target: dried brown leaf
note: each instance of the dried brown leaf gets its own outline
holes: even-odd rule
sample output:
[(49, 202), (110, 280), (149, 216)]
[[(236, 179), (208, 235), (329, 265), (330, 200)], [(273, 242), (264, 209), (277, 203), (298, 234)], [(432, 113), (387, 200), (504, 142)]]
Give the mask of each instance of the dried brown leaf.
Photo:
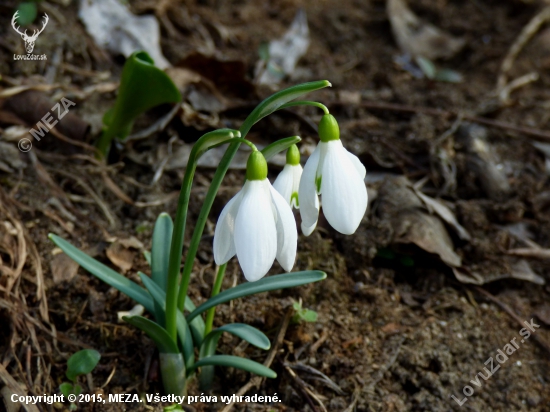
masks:
[(440, 58), (451, 58), (464, 47), (465, 39), (455, 37), (449, 34), (429, 23), (423, 21), (410, 10), (404, 0), (388, 0), (387, 5), (387, 12), (395, 39), (402, 51), (414, 57), (423, 57), (427, 59), (434, 60)]
[(50, 266), (52, 273), (53, 280), (55, 285), (62, 283), (67, 283), (71, 281), (76, 275), (78, 271), (79, 265), (74, 260), (70, 258), (64, 253), (60, 253), (55, 256), (51, 261)]
[(116, 266), (121, 269), (122, 272), (125, 273), (131, 269), (133, 265), (134, 253), (128, 249), (118, 242), (114, 242), (106, 249), (106, 254), (110, 261)]

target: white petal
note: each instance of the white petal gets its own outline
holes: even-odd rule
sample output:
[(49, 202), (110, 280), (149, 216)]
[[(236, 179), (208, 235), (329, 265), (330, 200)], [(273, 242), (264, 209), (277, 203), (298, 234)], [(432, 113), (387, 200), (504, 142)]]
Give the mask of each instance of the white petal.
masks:
[(298, 196), (299, 189), (299, 185), (301, 180), (302, 172), (303, 174), (303, 169), (301, 165), (294, 165), (296, 166), (292, 166), (293, 178), (293, 184), (291, 198), (291, 203), (290, 201), (291, 207), (298, 209), (299, 209), (299, 194)]
[(340, 140), (325, 143), (329, 146), (322, 167), (322, 198), (324, 214), (327, 220), (332, 227), (341, 233), (346, 234), (351, 234), (355, 232), (361, 221), (366, 211), (367, 205), (367, 193), (364, 181), (344, 149)]
[(270, 187), (271, 191), (272, 200), (276, 210), (277, 249), (276, 259), (287, 272), (291, 271), (295, 261), (297, 246), (297, 232), (296, 223), (291, 208), (282, 196), (272, 187)]
[(361, 178), (364, 180), (366, 175), (366, 169), (365, 167), (358, 158), (358, 157), (350, 152), (346, 149), (344, 147), (344, 150), (358, 172)]
[[(317, 222), (319, 211), (319, 203), (315, 181), (320, 157), (320, 148), (321, 144), (319, 144), (307, 161), (302, 174), (299, 186), (299, 191), (300, 213), (302, 220), (302, 230), (307, 237), (313, 230)], [(310, 232), (306, 234), (305, 228), (311, 228)]]
[(213, 246), (214, 258), (217, 265), (220, 265), (225, 263), (235, 255), (236, 251), (234, 241), (234, 236), (235, 220), (242, 198), (243, 190), (241, 190), (226, 204), (219, 217), (215, 230)]
[(270, 183), (266, 180), (252, 180), (245, 183), (241, 202), (235, 222), (234, 238), (237, 256), (241, 267), (245, 276), (248, 281), (255, 281), (263, 277), (269, 270), (276, 256), (277, 248), (277, 239), (276, 226), (273, 214), (271, 196), (269, 196), (269, 190), (265, 185)]
[(305, 236), (309, 236), (315, 229), (317, 225), (317, 221), (315, 221), (315, 223), (311, 226), (305, 226), (302, 221), (301, 228), (302, 232)]
[(287, 203), (290, 204), (291, 200), (292, 193), (293, 187), (293, 166), (286, 164), (281, 172), (277, 177), (273, 184), (273, 188), (279, 193), (280, 193)]

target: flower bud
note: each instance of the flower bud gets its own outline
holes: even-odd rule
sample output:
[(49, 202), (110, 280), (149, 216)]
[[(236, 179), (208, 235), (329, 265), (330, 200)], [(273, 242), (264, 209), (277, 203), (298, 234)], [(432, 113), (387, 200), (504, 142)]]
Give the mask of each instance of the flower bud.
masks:
[(340, 135), (339, 128), (338, 124), (335, 118), (330, 114), (324, 115), (319, 124), (318, 131), (321, 142), (327, 142), (340, 139)]
[(292, 165), (295, 166), (300, 164), (300, 153), (298, 147), (294, 144), (288, 148), (286, 155), (286, 164)]
[(246, 178), (251, 181), (254, 180), (265, 180), (267, 177), (268, 168), (267, 167), (267, 163), (263, 154), (259, 151), (255, 151), (250, 154), (247, 163)]

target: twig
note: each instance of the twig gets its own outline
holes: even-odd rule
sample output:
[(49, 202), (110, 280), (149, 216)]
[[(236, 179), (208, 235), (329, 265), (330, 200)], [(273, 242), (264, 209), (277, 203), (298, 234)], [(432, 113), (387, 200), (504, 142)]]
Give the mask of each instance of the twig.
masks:
[(179, 103), (178, 105), (175, 105), (173, 109), (150, 126), (147, 128), (133, 134), (129, 136), (125, 139), (125, 142), (138, 140), (145, 139), (155, 133), (163, 131), (173, 118), (181, 107)]
[[(473, 286), (474, 289), (483, 295), (491, 301), (496, 304), (523, 327), (525, 326), (522, 319), (515, 313), (513, 309), (508, 306), (508, 305), (501, 301), (483, 288), (477, 286)], [(539, 345), (548, 352), (550, 353), (550, 346), (543, 338), (536, 334), (532, 334), (532, 335)]]
[(520, 52), (528, 42), (546, 21), (550, 20), (550, 6), (547, 6), (532, 18), (529, 22), (522, 30), (510, 48), (501, 66), (500, 74), (497, 83), (497, 89), (502, 90), (505, 86), (507, 82), (507, 74), (511, 69), (516, 58)]
[[(290, 307), (287, 312), (280, 326), (276, 336), (275, 341), (263, 364), (265, 367), (270, 367), (279, 349), (282, 344), (288, 327), (292, 316), (294, 312), (294, 308)], [(236, 396), (242, 396), (248, 392), (252, 387), (258, 388), (263, 380), (263, 377), (255, 376), (245, 385), (237, 392)], [(228, 412), (232, 410), (234, 403), (234, 401), (222, 409), (221, 412)]]
[(538, 80), (540, 76), (537, 72), (533, 72), (519, 77), (505, 85), (498, 93), (498, 98), (502, 104), (506, 105), (511, 103), (510, 99), (510, 95), (513, 91), (522, 87), (530, 83)]
[(326, 341), (329, 336), (329, 332), (327, 328), (324, 328), (319, 339), (310, 347), (310, 353), (316, 353), (320, 346)]
[(356, 404), (359, 399), (360, 391), (359, 389), (356, 389), (353, 394), (353, 398), (351, 404), (346, 408), (344, 412), (353, 412)]
[(310, 390), (305, 382), (291, 369), (287, 363), (282, 363), (285, 369), (296, 383), (300, 391), (304, 396), (306, 400), (314, 412), (318, 412), (318, 410), (311, 398), (315, 399), (319, 405), (320, 405), (324, 412), (328, 412), (320, 399)]
[[(22, 392), (19, 384), (13, 378), (8, 372), (5, 368), (1, 362), (0, 364), (0, 381), (4, 383), (9, 389), (11, 393), (16, 394), (21, 397), (27, 395)], [(38, 408), (32, 404), (22, 403), (23, 408), (28, 412), (39, 412)]]

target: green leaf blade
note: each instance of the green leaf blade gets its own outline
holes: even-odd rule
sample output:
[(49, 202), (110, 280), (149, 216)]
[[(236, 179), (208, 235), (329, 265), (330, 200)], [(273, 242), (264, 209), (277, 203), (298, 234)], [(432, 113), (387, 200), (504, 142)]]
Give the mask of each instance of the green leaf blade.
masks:
[[(191, 332), (188, 324), (182, 313), (178, 311), (176, 315), (176, 323), (177, 333), (183, 349), (185, 362), (187, 367), (191, 367), (194, 362), (194, 347)], [(140, 277), (158, 306), (164, 311), (166, 307), (166, 293), (150, 278), (143, 273), (139, 272)]]
[(119, 274), (107, 266), (101, 263), (80, 250), (65, 240), (53, 234), (49, 234), (49, 239), (53, 241), (63, 252), (91, 274), (128, 296), (143, 306), (151, 313), (154, 313), (154, 302), (148, 292), (131, 280)]
[(132, 316), (130, 317), (124, 316), (123, 320), (145, 332), (155, 343), (161, 353), (179, 353), (177, 345), (171, 338), (165, 329), (156, 323), (146, 318), (139, 316)]
[(290, 137), (278, 140), (270, 144), (263, 149), (261, 151), (267, 162), (276, 155), (281, 152), (288, 149), (291, 145), (299, 143), (302, 139), (298, 136)]
[(187, 321), (190, 322), (197, 316), (210, 308), (235, 299), (264, 292), (304, 285), (322, 280), (326, 278), (326, 273), (319, 271), (304, 271), (302, 272), (295, 272), (267, 277), (254, 282), (245, 283), (224, 291), (202, 304), (187, 316)]
[[(170, 216), (166, 213), (161, 213), (156, 220), (153, 233), (151, 256), (151, 279), (164, 291), (166, 291), (167, 283), (169, 258), (171, 241), (173, 229), (173, 222)], [(160, 325), (165, 325), (165, 310), (155, 301), (155, 319)]]
[(331, 86), (330, 82), (324, 80), (318, 81), (300, 84), (280, 91), (263, 100), (246, 119), (240, 129), (242, 136), (246, 136), (246, 135), (253, 125), (263, 118), (274, 112), (283, 105), (305, 94), (327, 87)]
[(97, 365), (101, 357), (100, 353), (98, 351), (91, 349), (85, 349), (77, 352), (72, 355), (69, 359), (67, 363), (67, 369), (66, 374), (67, 378), (74, 382), (78, 376), (87, 374), (91, 372)]
[(249, 359), (228, 355), (214, 355), (200, 360), (194, 364), (193, 369), (204, 366), (217, 366), (232, 367), (250, 372), (260, 376), (271, 378), (276, 378), (277, 376), (276, 372), (265, 366)]

